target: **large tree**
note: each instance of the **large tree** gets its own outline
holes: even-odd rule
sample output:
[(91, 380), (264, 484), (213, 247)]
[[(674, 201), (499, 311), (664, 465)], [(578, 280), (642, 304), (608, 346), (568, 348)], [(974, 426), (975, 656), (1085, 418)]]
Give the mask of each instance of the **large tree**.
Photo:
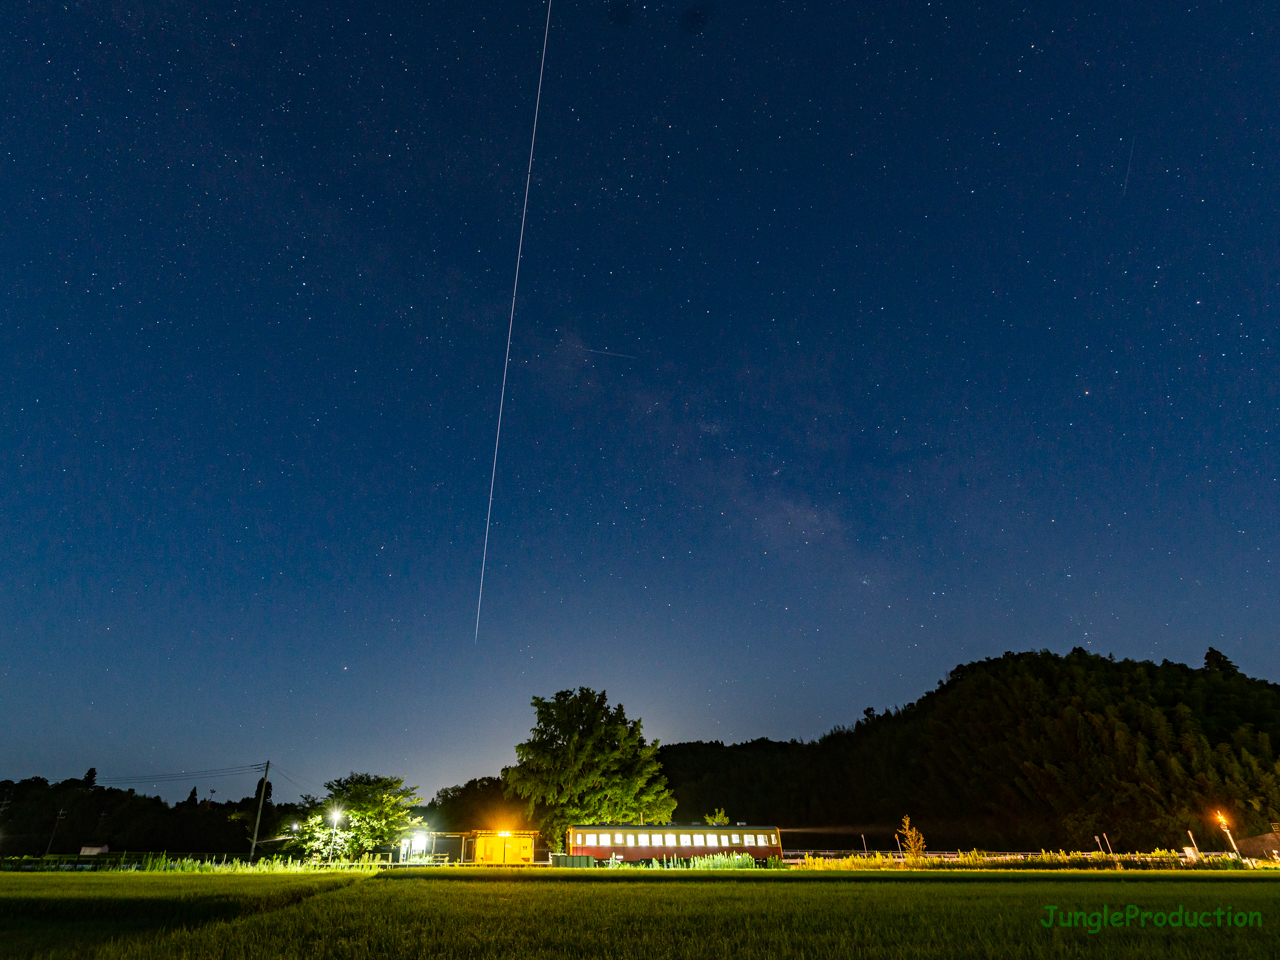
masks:
[(306, 813), (300, 823), (295, 843), (303, 848), (309, 855), (321, 858), (359, 856), (398, 839), (403, 831), (421, 822), (423, 818), (412, 816), (412, 807), (421, 802), (416, 787), (405, 787), (403, 778), (352, 772), (349, 776), (324, 783), (329, 794), (324, 798), (303, 795)]
[(537, 822), (541, 833), (554, 850), (560, 850), (566, 828), (573, 823), (669, 823), (677, 802), (668, 790), (657, 755), (658, 742), (646, 743), (640, 719), (629, 721), (621, 704), (609, 707), (606, 693), (582, 687), (575, 691), (563, 690), (550, 699), (535, 696), (532, 701), (537, 721), (529, 740), (515, 747), (518, 763), (501, 771), (507, 795), (524, 799), (528, 817)]

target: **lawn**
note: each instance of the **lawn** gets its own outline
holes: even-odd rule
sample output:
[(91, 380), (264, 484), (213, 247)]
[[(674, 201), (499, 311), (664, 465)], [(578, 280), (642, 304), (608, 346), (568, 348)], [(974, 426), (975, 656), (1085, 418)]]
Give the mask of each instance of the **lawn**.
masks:
[[(0, 877), (0, 917), (9, 903), (23, 903), (23, 922), (59, 924), (67, 902), (94, 896), (90, 880), (104, 879), (102, 905), (80, 923), (114, 925), (114, 940), (98, 935), (78, 953), (60, 953), (67, 941), (60, 933), (39, 953), (35, 938), (13, 953), (7, 936), (0, 937), (0, 956), (135, 958), (372, 958), (599, 957), (653, 960), (666, 958), (989, 957), (1275, 957), (1280, 944), (1275, 933), (1280, 876), (1251, 874), (1074, 873), (946, 874), (942, 872), (856, 875), (738, 871), (721, 874), (530, 870), (522, 872), (446, 869), (386, 874), (354, 881), (351, 877)], [(1261, 914), (1260, 928), (1157, 929), (1152, 918), (1180, 906), (1202, 912), (1228, 907)], [(1138, 908), (1129, 925), (1090, 934), (1086, 928), (1042, 927), (1048, 904), (1070, 911), (1099, 912), (1105, 903), (1111, 911)], [(149, 917), (136, 933), (121, 928), (126, 916)], [(1152, 913), (1146, 927), (1139, 926), (1142, 912)]]
[(103, 947), (111, 943), (141, 945), (162, 937), (169, 931), (198, 927), (216, 921), (230, 921), (259, 912), (277, 910), (322, 892), (335, 890), (354, 882), (352, 874), (267, 874), (249, 875), (92, 873), (88, 874), (33, 873), (4, 873), (0, 875), (0, 957), (96, 958)]

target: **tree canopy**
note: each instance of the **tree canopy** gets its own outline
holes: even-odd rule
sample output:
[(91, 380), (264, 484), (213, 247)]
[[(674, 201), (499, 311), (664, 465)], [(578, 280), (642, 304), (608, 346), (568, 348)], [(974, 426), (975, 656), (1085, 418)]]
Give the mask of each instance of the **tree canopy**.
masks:
[(668, 823), (676, 807), (657, 758), (658, 742), (646, 743), (640, 719), (629, 721), (621, 704), (609, 707), (606, 694), (582, 686), (576, 691), (562, 690), (549, 699), (533, 696), (536, 721), (529, 740), (515, 747), (518, 763), (501, 771), (507, 795), (525, 800), (527, 816), (539, 824), (540, 833), (554, 849), (560, 849), (566, 827), (575, 822), (602, 823)]
[(349, 776), (324, 783), (328, 795), (322, 799), (305, 794), (302, 799), (306, 811), (300, 822), (295, 843), (311, 856), (323, 858), (331, 856), (336, 858), (357, 857), (397, 840), (406, 829), (422, 822), (422, 818), (413, 816), (412, 808), (421, 801), (416, 787), (405, 787), (404, 778), (352, 772)]

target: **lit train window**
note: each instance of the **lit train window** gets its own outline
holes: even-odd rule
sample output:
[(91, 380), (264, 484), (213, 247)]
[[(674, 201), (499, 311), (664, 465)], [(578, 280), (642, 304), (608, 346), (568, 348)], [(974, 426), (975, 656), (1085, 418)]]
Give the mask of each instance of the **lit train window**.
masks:
[(749, 846), (755, 846), (755, 836), (748, 834), (744, 836), (744, 845)]
[(665, 845), (668, 846), (673, 847), (677, 845), (677, 838), (675, 834), (665, 834)]
[(640, 846), (649, 846), (649, 834), (638, 834), (638, 842)]
[(614, 841), (615, 845), (623, 845), (624, 841), (622, 833), (616, 833)]
[(681, 846), (691, 846), (692, 842), (691, 835), (679, 835), (679, 842)]
[(716, 838), (715, 834), (707, 834), (706, 837), (706, 842), (708, 846), (712, 847), (716, 846)]
[(729, 846), (729, 837), (725, 835), (720, 835), (720, 846)]
[(583, 835), (578, 833), (576, 840), (576, 845), (583, 845)]
[(593, 834), (587, 834), (586, 837), (585, 845), (590, 846), (597, 846), (597, 835)]
[(770, 840), (771, 844), (776, 845), (778, 844), (777, 835), (770, 834)]
[(626, 837), (626, 845), (629, 847), (635, 845), (635, 835), (629, 834)]
[(599, 845), (603, 847), (611, 846), (610, 835), (606, 833), (604, 834), (600, 834), (599, 839)]
[(736, 846), (740, 843), (740, 838), (738, 834), (731, 834), (732, 844)]
[(766, 846), (768, 845), (766, 837), (763, 835), (757, 835), (757, 841), (758, 845), (762, 846)]
[(693, 835), (693, 846), (705, 846), (704, 835), (699, 834), (697, 835)]

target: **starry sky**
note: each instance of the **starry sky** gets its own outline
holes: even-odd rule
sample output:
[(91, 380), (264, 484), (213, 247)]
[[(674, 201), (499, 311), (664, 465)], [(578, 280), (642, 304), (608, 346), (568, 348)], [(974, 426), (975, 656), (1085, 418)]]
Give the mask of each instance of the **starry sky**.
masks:
[(580, 685), (605, 689), (661, 741), (810, 737), (930, 690), (957, 662), (1045, 647), (1198, 663), (1212, 643), (1251, 674), (1280, 680), (1276, 316), (1280, 277), (1280, 29), (1271, 4), (836, 2), (554, 0), (478, 640), (473, 637), (498, 399), (546, 7), (536, 2), (242, 4), (215, 0), (140, 0), (139, 4), (20, 2), (0, 30), (0, 716), (0, 777), (158, 774), (272, 760), (278, 799), (354, 769), (403, 775), (426, 792), (499, 770), (533, 723), (530, 697)]

